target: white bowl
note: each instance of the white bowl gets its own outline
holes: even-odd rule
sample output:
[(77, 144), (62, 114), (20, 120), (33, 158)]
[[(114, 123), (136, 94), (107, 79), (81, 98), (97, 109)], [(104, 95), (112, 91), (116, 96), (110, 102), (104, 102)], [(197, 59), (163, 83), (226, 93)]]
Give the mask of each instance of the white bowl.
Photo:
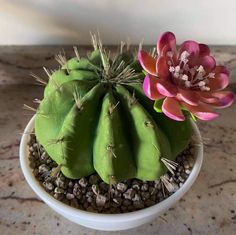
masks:
[[(123, 230), (133, 228), (144, 224), (150, 222), (160, 215), (165, 211), (176, 203), (190, 188), (196, 179), (199, 173), (202, 164), (203, 158), (203, 147), (200, 133), (198, 128), (196, 124), (192, 121), (192, 126), (198, 142), (200, 144), (195, 146), (196, 161), (190, 174), (188, 178), (181, 188), (176, 192), (172, 195), (166, 199), (155, 205), (138, 211), (126, 213), (118, 214), (103, 214), (88, 212), (78, 209), (69, 206), (57, 200), (45, 191), (33, 174), (32, 170), (29, 166), (29, 158), (28, 160), (29, 153), (27, 144), (29, 140), (29, 135), (26, 134), (22, 136), (20, 147), (20, 162), (22, 170), (26, 180), (33, 190), (47, 205), (53, 209), (58, 213), (64, 217), (78, 224), (91, 228), (98, 230), (110, 231)], [(28, 133), (32, 131), (34, 127), (34, 116), (28, 124), (25, 129), (25, 133)]]

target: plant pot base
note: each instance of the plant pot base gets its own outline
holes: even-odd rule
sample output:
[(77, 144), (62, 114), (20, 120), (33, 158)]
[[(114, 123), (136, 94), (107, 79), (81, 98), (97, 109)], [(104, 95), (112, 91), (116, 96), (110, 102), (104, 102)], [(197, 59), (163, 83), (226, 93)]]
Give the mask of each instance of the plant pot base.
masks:
[[(23, 135), (20, 146), (20, 161), (22, 170), (27, 181), (31, 187), (39, 197), (53, 209), (60, 214), (66, 218), (78, 224), (91, 228), (99, 230), (109, 231), (122, 230), (133, 228), (149, 222), (153, 220), (177, 202), (190, 188), (196, 179), (201, 167), (203, 158), (203, 147), (200, 134), (196, 124), (192, 123), (197, 143), (194, 147), (194, 157), (196, 160), (194, 164), (191, 172), (186, 180), (180, 188), (174, 193), (158, 203), (152, 206), (142, 209), (127, 213), (111, 214), (90, 212), (83, 209), (78, 209), (68, 205), (54, 198), (54, 196), (47, 192), (45, 190), (36, 178), (33, 173), (32, 169), (30, 168), (29, 153), (29, 149), (27, 145), (29, 141), (29, 135)], [(25, 129), (25, 133), (31, 133), (34, 127), (34, 119), (33, 117)]]

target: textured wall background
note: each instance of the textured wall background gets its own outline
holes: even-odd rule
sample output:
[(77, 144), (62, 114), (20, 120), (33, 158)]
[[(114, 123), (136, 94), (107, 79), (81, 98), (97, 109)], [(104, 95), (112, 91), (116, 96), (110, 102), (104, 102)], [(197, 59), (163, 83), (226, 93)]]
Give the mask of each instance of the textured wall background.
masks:
[(143, 40), (147, 44), (151, 44), (155, 43), (157, 36), (163, 31), (171, 30), (177, 34), (179, 42), (191, 38), (213, 44), (236, 44), (236, 0), (167, 0), (121, 0), (117, 1), (107, 0), (0, 0), (0, 44), (73, 44), (78, 43), (87, 45), (90, 41), (89, 30), (94, 31), (99, 30), (104, 43), (109, 44), (114, 44), (129, 37), (132, 43), (137, 43)]

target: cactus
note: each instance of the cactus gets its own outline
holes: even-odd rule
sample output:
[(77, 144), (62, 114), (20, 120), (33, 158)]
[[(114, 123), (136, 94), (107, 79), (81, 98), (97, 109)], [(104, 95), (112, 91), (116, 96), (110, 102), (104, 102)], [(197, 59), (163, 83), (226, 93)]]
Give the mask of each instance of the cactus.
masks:
[(135, 178), (143, 180), (154, 180), (160, 178), (167, 170), (162, 158), (173, 160), (187, 145), (192, 133), (189, 121), (176, 122), (153, 110), (153, 103), (143, 93), (141, 84), (144, 77), (140, 65), (129, 50), (120, 52), (112, 61), (99, 43), (95, 43), (93, 52), (85, 58), (80, 58), (76, 50), (77, 57), (67, 60), (59, 57), (62, 67), (58, 70), (49, 75), (49, 81), (44, 91), (44, 98), (37, 109), (35, 123), (35, 133), (38, 140), (53, 160), (57, 162), (62, 173), (68, 178), (77, 179), (97, 172), (106, 183), (114, 183), (124, 179)]

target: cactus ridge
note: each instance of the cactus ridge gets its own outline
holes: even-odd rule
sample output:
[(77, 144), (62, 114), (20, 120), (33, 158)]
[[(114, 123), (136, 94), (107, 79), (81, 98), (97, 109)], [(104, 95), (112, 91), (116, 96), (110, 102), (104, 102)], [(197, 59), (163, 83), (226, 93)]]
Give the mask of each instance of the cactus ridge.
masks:
[[(176, 155), (186, 147), (192, 133), (189, 121), (178, 123), (166, 118), (161, 114), (153, 111), (153, 103), (148, 100), (142, 92), (141, 83), (144, 77), (141, 67), (130, 51), (123, 51), (111, 60), (106, 52), (100, 47), (85, 58), (80, 58), (76, 51), (76, 57), (65, 62), (64, 58), (60, 58), (61, 68), (49, 75), (49, 80), (44, 92), (44, 98), (40, 104), (36, 114), (35, 129), (36, 137), (54, 161), (58, 163), (63, 174), (71, 179), (77, 179), (97, 172), (106, 183), (114, 183), (121, 180), (132, 178), (136, 178), (144, 180), (154, 180), (160, 178), (167, 170), (161, 159), (162, 158), (171, 160), (175, 159)], [(172, 134), (176, 129), (176, 137)]]

